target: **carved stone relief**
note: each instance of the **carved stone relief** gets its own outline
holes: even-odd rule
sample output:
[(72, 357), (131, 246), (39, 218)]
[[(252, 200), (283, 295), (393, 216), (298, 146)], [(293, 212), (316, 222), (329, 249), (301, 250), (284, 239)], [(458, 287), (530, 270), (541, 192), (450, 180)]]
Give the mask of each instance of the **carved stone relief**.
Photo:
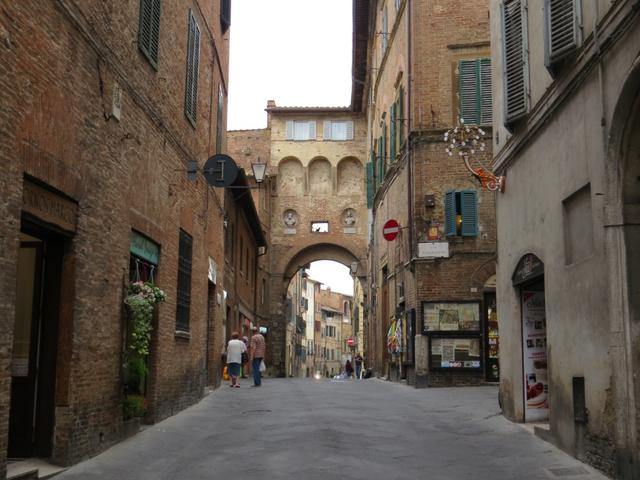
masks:
[(354, 226), (357, 220), (356, 213), (355, 209), (349, 208), (344, 211), (342, 217), (343, 224), (348, 227), (350, 227)]
[(295, 210), (289, 209), (284, 212), (283, 217), (283, 221), (285, 226), (289, 228), (293, 228), (297, 225), (298, 219), (298, 218), (297, 214)]

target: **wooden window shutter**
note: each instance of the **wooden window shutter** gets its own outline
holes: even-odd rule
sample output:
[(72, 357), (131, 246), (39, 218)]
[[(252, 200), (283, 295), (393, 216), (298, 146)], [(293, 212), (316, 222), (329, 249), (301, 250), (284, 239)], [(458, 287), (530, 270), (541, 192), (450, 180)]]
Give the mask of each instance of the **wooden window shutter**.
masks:
[(547, 67), (552, 67), (558, 62), (575, 51), (579, 46), (581, 39), (581, 32), (579, 24), (581, 13), (581, 7), (580, 0), (545, 0), (544, 6), (545, 28), (545, 63)]
[(461, 235), (475, 237), (478, 235), (478, 217), (477, 196), (477, 192), (469, 190), (460, 192), (460, 203), (461, 201), (460, 209), (462, 217)]
[(455, 191), (451, 190), (445, 193), (444, 206), (445, 232), (445, 236), (455, 236), (457, 232), (456, 221), (456, 198)]
[(293, 140), (294, 138), (294, 122), (290, 120), (286, 122), (286, 140)]
[(492, 88), (491, 65), (491, 58), (484, 58), (479, 60), (480, 65), (479, 68), (480, 76), (479, 80), (480, 100), (480, 125), (492, 125)]
[(386, 122), (383, 126), (382, 135), (382, 149), (381, 147), (382, 153), (381, 151), (383, 169), (384, 175), (386, 175), (387, 167), (387, 129)]
[(373, 204), (374, 185), (373, 168), (373, 162), (371, 161), (367, 163), (366, 168), (367, 192), (367, 208), (372, 208)]
[(352, 121), (347, 121), (346, 124), (346, 136), (347, 140), (353, 140), (354, 138), (354, 122)]
[(332, 138), (332, 122), (327, 120), (325, 122), (324, 120), (323, 131), (323, 139), (326, 140), (331, 140)]
[(221, 24), (223, 34), (229, 29), (231, 22), (231, 0), (221, 0), (220, 22)]
[(396, 107), (393, 103), (390, 108), (390, 133), (389, 140), (390, 150), (389, 159), (390, 163), (394, 162), (396, 157), (396, 134), (395, 130), (396, 126)]
[(505, 0), (502, 4), (503, 48), (503, 71), (505, 122), (506, 126), (526, 115), (528, 106), (527, 70), (526, 19), (525, 7), (522, 0)]
[(459, 109), (460, 117), (464, 120), (465, 124), (478, 124), (480, 120), (480, 110), (479, 65), (477, 60), (460, 60), (458, 64), (459, 90)]
[(396, 128), (398, 140), (397, 141), (397, 147), (401, 149), (404, 139), (403, 133), (405, 121), (404, 110), (404, 91), (402, 86), (400, 86), (398, 95), (396, 113), (398, 124)]
[(151, 63), (154, 68), (157, 68), (159, 43), (160, 18), (161, 10), (161, 0), (140, 0), (139, 26), (138, 35), (138, 44), (139, 48)]
[(192, 124), (195, 126), (197, 110), (197, 96), (198, 84), (199, 62), (199, 49), (200, 31), (193, 13), (189, 11), (189, 29), (187, 47), (187, 68), (185, 86), (185, 114)]
[(309, 121), (309, 135), (308, 139), (311, 140), (316, 140), (316, 122), (314, 121)]

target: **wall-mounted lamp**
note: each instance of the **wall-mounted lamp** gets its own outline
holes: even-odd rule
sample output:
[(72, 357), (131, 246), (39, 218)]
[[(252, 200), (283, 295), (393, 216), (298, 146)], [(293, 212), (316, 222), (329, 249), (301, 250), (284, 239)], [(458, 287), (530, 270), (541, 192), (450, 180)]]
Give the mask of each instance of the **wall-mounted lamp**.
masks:
[(266, 163), (262, 162), (261, 161), (259, 156), (257, 162), (251, 164), (253, 175), (256, 183), (260, 184), (264, 181), (266, 170)]

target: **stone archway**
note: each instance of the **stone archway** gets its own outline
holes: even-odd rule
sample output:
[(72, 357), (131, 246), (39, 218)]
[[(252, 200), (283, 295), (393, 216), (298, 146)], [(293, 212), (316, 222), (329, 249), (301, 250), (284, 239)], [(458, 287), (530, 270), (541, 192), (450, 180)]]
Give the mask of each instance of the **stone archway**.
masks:
[(295, 249), (290, 249), (286, 252), (281, 251), (274, 258), (270, 289), (271, 306), (270, 323), (270, 335), (267, 356), (278, 376), (284, 376), (284, 360), (286, 335), (285, 300), (287, 288), (291, 279), (298, 270), (317, 260), (332, 260), (349, 267), (356, 267), (356, 275), (362, 283), (366, 281), (366, 242), (359, 236), (347, 245), (328, 242), (310, 242)]
[(621, 89), (610, 124), (606, 171), (607, 177), (604, 209), (605, 241), (609, 274), (609, 306), (611, 331), (622, 333), (620, 344), (613, 350), (612, 361), (620, 368), (613, 368), (612, 384), (618, 403), (616, 418), (616, 446), (619, 452), (618, 474), (632, 478), (640, 474), (640, 342), (640, 116), (640, 57), (637, 57)]

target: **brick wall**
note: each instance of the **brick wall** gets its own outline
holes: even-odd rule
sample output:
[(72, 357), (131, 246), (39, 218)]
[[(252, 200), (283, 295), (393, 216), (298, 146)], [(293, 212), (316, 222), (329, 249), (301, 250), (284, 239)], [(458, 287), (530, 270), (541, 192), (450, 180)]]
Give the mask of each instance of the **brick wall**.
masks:
[[(163, 4), (157, 72), (137, 49), (139, 2), (108, 5), (97, 0), (78, 3), (65, 0), (55, 4), (32, 1), (16, 2), (1, 6), (0, 29), (3, 41), (0, 47), (0, 102), (3, 106), (0, 125), (0, 158), (5, 166), (0, 197), (0, 234), (2, 278), (0, 309), (3, 318), (13, 318), (15, 291), (16, 254), (22, 204), (22, 178), (25, 173), (69, 196), (79, 204), (77, 233), (69, 240), (66, 261), (73, 264), (72, 289), (75, 301), (67, 305), (73, 330), (62, 330), (59, 337), (69, 340), (59, 348), (53, 459), (65, 465), (100, 451), (119, 439), (122, 431), (121, 328), (124, 320), (123, 295), (129, 272), (129, 237), (133, 228), (160, 244), (161, 253), (155, 282), (168, 293), (168, 302), (159, 305), (154, 327), (147, 399), (149, 403), (148, 421), (156, 421), (174, 413), (200, 399), (207, 381), (205, 377), (208, 299), (207, 260), (210, 255), (222, 266), (222, 200), (218, 193), (206, 187), (202, 179), (190, 184), (183, 170), (188, 157), (203, 162), (215, 148), (215, 124), (209, 121), (209, 92), (226, 83), (227, 51), (217, 19), (218, 1), (193, 3), (187, 0)], [(175, 337), (178, 234), (180, 227), (193, 236), (192, 295), (189, 336)], [(198, 109), (195, 128), (185, 118), (183, 110), (188, 9), (193, 9), (201, 30)], [(0, 472), (2, 476), (7, 445), (7, 423), (10, 379), (8, 375), (13, 322), (3, 322), (0, 328)], [(116, 85), (123, 90), (121, 120), (113, 118), (111, 97)], [(212, 309), (213, 321), (222, 318), (219, 306)]]

